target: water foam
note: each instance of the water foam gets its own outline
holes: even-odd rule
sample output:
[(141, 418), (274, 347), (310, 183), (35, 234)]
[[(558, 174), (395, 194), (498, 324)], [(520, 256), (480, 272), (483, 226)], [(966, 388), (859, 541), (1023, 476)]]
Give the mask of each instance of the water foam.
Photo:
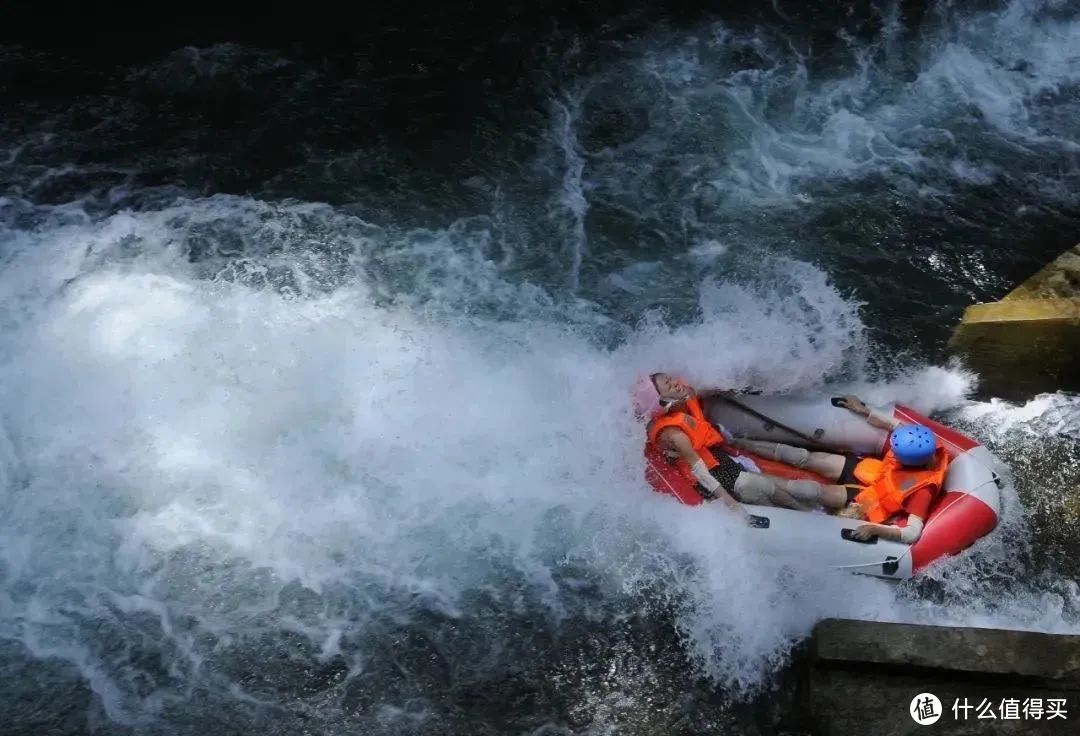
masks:
[[(339, 247), (339, 263), (363, 264), (372, 243), (368, 226), (318, 206), (267, 206), (233, 197), (191, 201), (162, 213), (132, 213), (20, 235), (5, 269), (4, 379), (5, 583), (21, 597), (9, 598), (3, 631), (41, 656), (59, 656), (76, 664), (118, 721), (153, 713), (209, 675), (201, 637), (247, 638), (280, 625), (302, 634), (327, 661), (343, 655), (362, 673), (366, 654), (341, 643), (378, 616), (413, 617), (415, 605), (451, 618), (470, 617), (469, 596), (480, 589), (516, 607), (511, 579), (520, 579), (553, 622), (584, 614), (561, 581), (566, 560), (589, 570), (615, 598), (660, 590), (654, 604), (678, 610), (677, 624), (699, 669), (733, 690), (754, 691), (821, 616), (918, 617), (921, 601), (905, 614), (889, 584), (758, 558), (743, 529), (719, 509), (687, 509), (647, 490), (639, 474), (640, 430), (625, 407), (625, 391), (637, 374), (660, 364), (712, 385), (757, 385), (771, 391), (806, 390), (826, 377), (856, 374), (865, 345), (856, 306), (846, 301), (809, 265), (785, 262), (759, 286), (714, 283), (701, 296), (701, 319), (674, 328), (654, 314), (614, 353), (581, 331), (546, 320), (450, 319), (405, 305), (381, 305), (365, 280), (346, 280), (304, 251), (283, 246), (298, 221)], [(149, 613), (168, 645), (173, 677), (160, 682), (153, 698), (131, 683), (129, 665), (100, 653), (70, 622), (134, 614)], [(923, 411), (958, 403), (969, 386), (958, 372), (930, 367), (891, 386), (858, 386), (894, 396), (907, 394)], [(288, 262), (305, 277), (245, 280), (207, 254), (208, 222), (224, 243), (244, 240), (256, 265)], [(322, 599), (314, 614), (282, 614), (279, 600), (295, 584)], [(921, 614), (963, 620), (970, 601)], [(192, 264), (191, 243), (206, 257)], [(987, 621), (1028, 617), (1007, 612)]]
[[(11, 198), (2, 203), (0, 467), (5, 519), (0, 631), (40, 656), (57, 656), (76, 665), (117, 721), (136, 722), (206, 686), (244, 703), (272, 703), (286, 693), (246, 679), (227, 659), (259, 661), (258, 642), (285, 629), (296, 634), (318, 664), (345, 660), (342, 677), (358, 679), (378, 669), (377, 645), (363, 634), (435, 615), (463, 623), (477, 616), (476, 600), (557, 622), (602, 615), (574, 594), (568, 569), (598, 583), (602, 596), (630, 609), (670, 610), (698, 669), (733, 691), (754, 692), (819, 618), (830, 615), (1067, 630), (1075, 627), (1076, 590), (1058, 580), (1026, 581), (1003, 595), (992, 568), (1010, 569), (1026, 535), (1024, 515), (1009, 488), (1003, 532), (932, 570), (935, 594), (756, 556), (745, 531), (717, 508), (687, 509), (649, 491), (640, 478), (640, 430), (625, 407), (626, 389), (638, 373), (661, 366), (706, 384), (805, 392), (836, 381), (872, 401), (900, 400), (922, 411), (958, 410), (961, 419), (998, 418), (995, 407), (966, 405), (973, 378), (958, 367), (917, 367), (884, 383), (869, 381), (869, 341), (856, 303), (836, 289), (820, 268), (782, 256), (784, 241), (769, 234), (744, 239), (720, 217), (745, 218), (813, 201), (819, 183), (885, 172), (897, 180), (941, 160), (964, 182), (997, 175), (995, 168), (936, 153), (957, 137), (936, 123), (934, 100), (951, 109), (970, 104), (960, 91), (994, 87), (1008, 103), (986, 102), (995, 131), (1027, 145), (1062, 146), (1034, 114), (1039, 97), (1074, 83), (1074, 61), (1036, 39), (1044, 26), (1068, 42), (1072, 20), (1040, 17), (1003, 42), (1032, 45), (1033, 68), (1010, 73), (969, 35), (935, 48), (913, 83), (880, 89), (895, 28), (876, 47), (858, 50), (854, 72), (816, 83), (803, 57), (775, 38), (718, 30), (677, 49), (645, 54), (634, 90), (615, 89), (603, 76), (556, 120), (553, 212), (570, 212), (569, 254), (586, 254), (589, 215), (612, 210), (656, 228), (634, 228), (634, 238), (691, 245), (629, 259), (606, 282), (646, 304), (681, 297), (693, 316), (668, 322), (660, 311), (627, 325), (583, 299), (563, 299), (516, 271), (498, 215), (480, 215), (423, 230), (380, 227), (322, 205), (270, 204), (230, 196), (178, 201), (160, 209), (98, 218), (78, 203), (42, 208)], [(640, 125), (613, 143), (591, 128), (590, 103), (606, 86), (647, 110)], [(423, 722), (429, 704), (389, 697), (377, 710), (385, 723)], [(143, 635), (159, 642), (160, 670), (135, 657)], [(481, 661), (494, 661), (512, 637), (494, 633)], [(627, 338), (612, 349), (606, 329)]]
[[(5, 488), (9, 530), (4, 552), (6, 585), (27, 590), (4, 618), (5, 633), (38, 652), (73, 660), (92, 682), (119, 667), (62, 622), (73, 616), (95, 619), (115, 607), (152, 613), (189, 678), (199, 671), (198, 631), (237, 637), (292, 582), (325, 596), (356, 586), (371, 597), (350, 602), (346, 619), (362, 620), (394, 608), (403, 593), (452, 618), (469, 615), (462, 596), (476, 589), (498, 590), (509, 575), (523, 578), (556, 619), (573, 615), (557, 582), (560, 560), (575, 559), (626, 595), (680, 565), (668, 544), (684, 532), (714, 535), (733, 525), (721, 516), (688, 513), (646, 490), (639, 473), (639, 430), (625, 406), (625, 391), (638, 373), (672, 355), (693, 356), (678, 369), (742, 384), (755, 380), (787, 388), (842, 367), (844, 350), (859, 342), (855, 311), (809, 266), (777, 290), (716, 285), (701, 305), (707, 318), (675, 330), (655, 321), (613, 354), (582, 332), (548, 320), (450, 319), (405, 305), (376, 305), (377, 293), (308, 252), (294, 227), (338, 245), (336, 265), (362, 271), (373, 242), (368, 226), (318, 206), (269, 206), (220, 196), (152, 213), (132, 213), (16, 234), (8, 243), (2, 297), (5, 309), (3, 420), (5, 441)], [(338, 615), (306, 621), (304, 630), (329, 657), (350, 625)], [(156, 704), (115, 682), (98, 690), (117, 718)], [(779, 640), (750, 637), (735, 646), (749, 662)], [(781, 349), (789, 357), (783, 368), (762, 374), (762, 362)], [(59, 600), (71, 600), (69, 612), (38, 618), (28, 611), (55, 609)], [(713, 354), (689, 349), (700, 344), (729, 345)], [(700, 582), (672, 595), (702, 596)], [(182, 620), (196, 621), (195, 632), (180, 633)], [(63, 645), (42, 643), (46, 627)], [(220, 250), (231, 242), (239, 250), (223, 260)], [(444, 269), (455, 263), (453, 251), (442, 251)]]

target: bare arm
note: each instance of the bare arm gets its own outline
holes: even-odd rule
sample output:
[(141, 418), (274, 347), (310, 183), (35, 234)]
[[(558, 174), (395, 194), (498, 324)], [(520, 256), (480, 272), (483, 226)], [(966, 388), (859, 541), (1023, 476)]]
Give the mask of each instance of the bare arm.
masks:
[[(677, 452), (684, 461), (693, 468), (695, 464), (702, 462), (700, 457), (693, 447), (689, 439), (684, 433), (673, 427), (669, 427), (660, 433), (658, 440), (662, 447)], [(723, 501), (729, 508), (743, 514), (742, 506), (721, 486), (714, 479), (715, 487), (709, 489), (718, 499)]]
[(864, 524), (856, 529), (854, 536), (860, 539), (868, 539), (875, 536), (888, 540), (900, 542), (907, 544), (914, 544), (921, 536), (924, 523), (922, 518), (914, 515), (909, 515), (907, 526), (902, 528), (897, 526), (878, 524)]
[(888, 417), (874, 411), (858, 398), (852, 395), (848, 395), (843, 398), (840, 404), (857, 415), (865, 417), (868, 423), (875, 427), (888, 431), (895, 429), (902, 422), (892, 417)]

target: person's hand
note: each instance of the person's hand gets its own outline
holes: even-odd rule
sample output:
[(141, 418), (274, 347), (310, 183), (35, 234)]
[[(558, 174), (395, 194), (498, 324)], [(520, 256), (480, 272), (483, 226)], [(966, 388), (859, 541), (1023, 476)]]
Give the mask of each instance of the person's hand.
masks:
[(742, 517), (746, 520), (749, 520), (749, 513), (745, 509), (742, 504), (733, 500), (726, 504), (728, 509), (734, 513)]
[(875, 524), (863, 524), (855, 529), (852, 535), (855, 538), (862, 541), (866, 541), (875, 536), (876, 528)]
[(838, 404), (843, 407), (856, 414), (862, 416), (870, 416), (870, 409), (859, 398), (853, 395), (846, 395), (839, 400)]
[(692, 396), (694, 394), (688, 393), (684, 393), (677, 396), (672, 396), (660, 399), (660, 403), (663, 408), (667, 410), (684, 405)]
[(715, 424), (715, 426), (719, 432), (726, 442), (734, 444), (736, 438), (730, 432), (724, 425), (720, 424)]

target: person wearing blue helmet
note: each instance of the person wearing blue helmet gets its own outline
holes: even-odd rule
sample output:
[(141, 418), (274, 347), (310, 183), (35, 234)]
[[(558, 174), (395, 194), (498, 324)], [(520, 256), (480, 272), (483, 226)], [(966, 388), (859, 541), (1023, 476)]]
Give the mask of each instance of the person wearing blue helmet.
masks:
[[(890, 416), (874, 411), (855, 396), (845, 396), (839, 405), (865, 418), (871, 425), (890, 431), (887, 449), (882, 459), (811, 451), (782, 443), (735, 438), (733, 444), (757, 455), (814, 472), (848, 488), (847, 507), (838, 513), (844, 516), (868, 521), (855, 530), (854, 537), (863, 540), (879, 537), (911, 545), (920, 538), (929, 510), (941, 489), (950, 458), (933, 431), (924, 425), (902, 423)], [(826, 506), (834, 506), (832, 500), (823, 498), (818, 501)]]
[[(854, 497), (853, 516), (871, 522), (860, 527), (853, 534), (862, 540), (877, 536), (911, 544), (919, 538), (930, 509), (943, 484), (949, 461), (948, 455), (931, 429), (920, 424), (903, 424), (892, 431), (889, 440), (889, 448), (881, 460), (871, 458), (863, 459), (855, 468), (854, 475), (862, 490)], [(899, 527), (894, 523), (902, 518), (906, 518), (906, 525)]]
[(898, 426), (890, 435), (890, 447), (900, 464), (907, 467), (924, 466), (933, 458), (936, 448), (936, 438), (932, 430), (922, 425), (911, 424)]

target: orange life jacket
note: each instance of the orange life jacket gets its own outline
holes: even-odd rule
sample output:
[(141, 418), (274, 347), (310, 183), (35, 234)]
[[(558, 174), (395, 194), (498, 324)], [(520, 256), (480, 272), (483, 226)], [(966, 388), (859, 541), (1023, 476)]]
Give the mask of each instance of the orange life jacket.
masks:
[(872, 523), (881, 523), (905, 509), (905, 503), (917, 492), (927, 487), (932, 487), (934, 495), (940, 492), (950, 459), (945, 449), (939, 445), (936, 450), (934, 464), (927, 468), (904, 468), (890, 449), (882, 460), (867, 458), (860, 461), (854, 470), (854, 475), (865, 488), (853, 499), (864, 508), (866, 519)]
[[(668, 412), (657, 417), (650, 422), (647, 429), (647, 443), (654, 444), (662, 431), (670, 427), (676, 427), (688, 437), (694, 449), (704, 462), (710, 471), (720, 463), (708, 448), (720, 445), (724, 442), (723, 435), (713, 427), (705, 417), (700, 400), (695, 396), (691, 396), (680, 410)], [(698, 482), (684, 458), (677, 457), (676, 465), (684, 477), (694, 484)]]

